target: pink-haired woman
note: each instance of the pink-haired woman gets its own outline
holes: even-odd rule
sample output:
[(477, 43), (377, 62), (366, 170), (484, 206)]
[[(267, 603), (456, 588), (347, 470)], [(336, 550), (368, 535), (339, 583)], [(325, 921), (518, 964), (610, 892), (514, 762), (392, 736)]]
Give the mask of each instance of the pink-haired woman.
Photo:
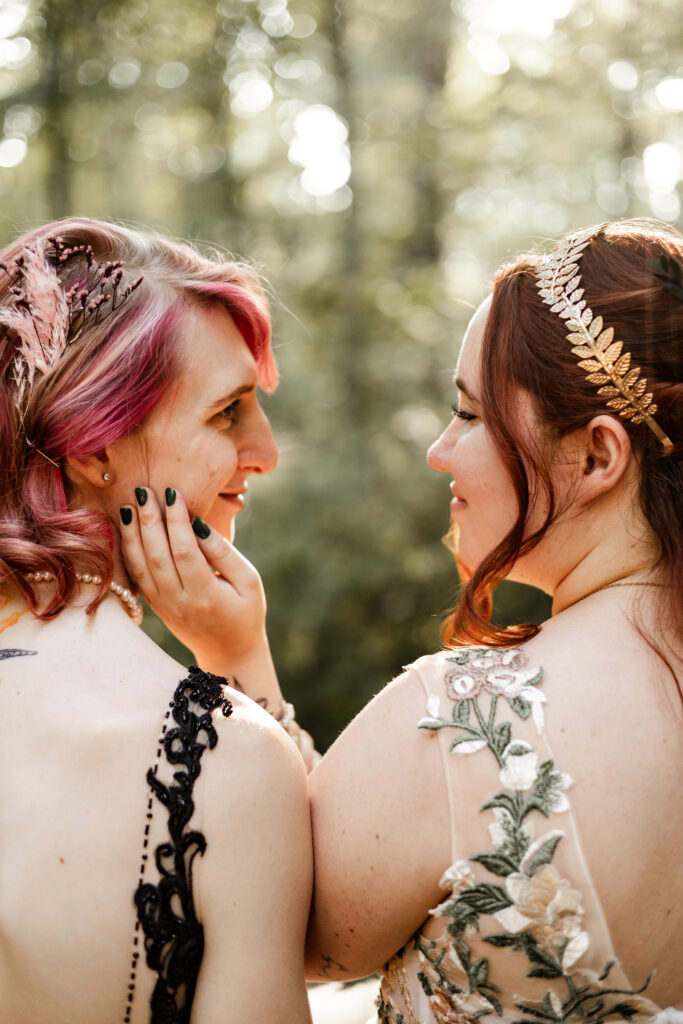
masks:
[[(0, 257), (0, 752), (0, 1024), (66, 1024), (259, 1022), (310, 1022), (303, 977), (303, 943), (311, 880), (311, 851), (303, 766), (296, 749), (271, 714), (225, 684), (226, 674), (257, 689), (268, 655), (257, 603), (250, 600), (259, 578), (226, 541), (214, 553), (210, 582), (233, 612), (234, 629), (218, 648), (209, 634), (200, 653), (202, 668), (188, 673), (137, 629), (141, 614), (121, 558), (119, 532), (132, 517), (126, 505), (134, 491), (142, 518), (159, 515), (154, 492), (164, 496), (167, 521), (179, 565), (211, 529), (229, 538), (251, 475), (271, 472), (278, 455), (256, 388), (273, 389), (277, 376), (269, 344), (269, 314), (257, 281), (248, 268), (156, 236), (86, 219), (70, 219), (33, 231), (14, 242)], [(246, 624), (263, 638), (248, 652), (240, 644)]]
[[(550, 257), (523, 256), (502, 269), (464, 337), (456, 379), (460, 399), (454, 418), (428, 452), (431, 467), (451, 477), (451, 515), (457, 531), (457, 553), (470, 578), (459, 606), (444, 629), (445, 650), (421, 658), (378, 695), (343, 733), (310, 776), (315, 854), (314, 904), (307, 940), (310, 977), (349, 979), (380, 971), (380, 1024), (464, 1024), (501, 1020), (507, 1024), (596, 1024), (617, 1020), (683, 1024), (683, 875), (681, 871), (683, 686), (683, 237), (668, 227), (625, 221), (569, 236)], [(493, 585), (508, 576), (553, 594), (553, 617), (542, 627), (496, 628), (485, 615)], [(177, 592), (151, 587), (157, 568), (141, 569), (141, 526), (123, 534), (136, 571), (160, 612)]]

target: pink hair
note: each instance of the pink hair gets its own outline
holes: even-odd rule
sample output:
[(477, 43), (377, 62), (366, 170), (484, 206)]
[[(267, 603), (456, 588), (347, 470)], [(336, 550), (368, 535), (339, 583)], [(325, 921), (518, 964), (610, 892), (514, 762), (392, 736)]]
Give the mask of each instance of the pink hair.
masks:
[[(191, 247), (155, 235), (85, 218), (74, 218), (47, 225), (20, 237), (0, 255), (0, 260), (8, 265), (27, 247), (38, 248), (51, 236), (59, 236), (68, 246), (91, 245), (96, 261), (122, 260), (125, 284), (143, 274), (143, 282), (116, 311), (95, 324), (91, 322), (46, 375), (35, 380), (21, 421), (11, 399), (15, 338), (9, 329), (0, 329), (0, 450), (2, 454), (2, 481), (0, 485), (0, 575), (24, 594), (33, 612), (37, 607), (32, 587), (22, 578), (28, 572), (53, 572), (57, 592), (42, 617), (49, 618), (59, 613), (68, 601), (76, 583), (76, 569), (101, 576), (103, 582), (88, 610), (93, 610), (104, 595), (113, 574), (114, 525), (105, 513), (70, 508), (67, 481), (59, 465), (67, 457), (94, 455), (135, 429), (155, 408), (180, 371), (181, 324), (188, 307), (219, 303), (228, 310), (256, 361), (261, 388), (270, 392), (277, 386), (277, 370), (271, 350), (268, 304), (256, 275), (248, 265), (227, 261), (217, 252), (206, 258)], [(0, 305), (11, 303), (10, 278), (0, 282)], [(64, 271), (61, 282), (65, 288), (82, 282)]]

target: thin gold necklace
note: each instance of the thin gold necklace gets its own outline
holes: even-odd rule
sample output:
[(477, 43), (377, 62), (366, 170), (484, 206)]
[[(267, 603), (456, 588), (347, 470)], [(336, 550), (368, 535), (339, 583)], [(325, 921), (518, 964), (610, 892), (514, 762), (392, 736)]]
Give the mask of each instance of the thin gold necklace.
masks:
[(569, 607), (603, 590), (619, 587), (639, 586), (663, 588), (667, 584), (647, 581), (616, 581), (596, 588), (583, 595), (574, 602)]

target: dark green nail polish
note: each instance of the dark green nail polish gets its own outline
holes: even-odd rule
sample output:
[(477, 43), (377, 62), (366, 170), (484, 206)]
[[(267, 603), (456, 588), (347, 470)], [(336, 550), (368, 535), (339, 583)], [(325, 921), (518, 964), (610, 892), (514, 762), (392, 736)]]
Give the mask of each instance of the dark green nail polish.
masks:
[(192, 528), (196, 535), (201, 539), (206, 539), (210, 535), (211, 529), (200, 517), (196, 516), (192, 519)]
[(172, 506), (175, 502), (176, 498), (176, 490), (170, 486), (165, 489), (165, 500), (168, 507)]
[(136, 487), (135, 492), (136, 500), (139, 506), (143, 506), (146, 504), (148, 497), (146, 489), (141, 487)]
[(131, 524), (132, 520), (132, 509), (125, 507), (120, 507), (120, 517), (123, 525), (127, 526)]

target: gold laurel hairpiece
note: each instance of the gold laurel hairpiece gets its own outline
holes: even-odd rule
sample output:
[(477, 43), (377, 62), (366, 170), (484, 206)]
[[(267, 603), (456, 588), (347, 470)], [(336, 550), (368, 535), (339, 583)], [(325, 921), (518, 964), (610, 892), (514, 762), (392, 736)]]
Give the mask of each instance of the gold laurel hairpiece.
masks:
[(551, 307), (551, 311), (566, 320), (568, 329), (567, 340), (572, 346), (572, 353), (579, 357), (578, 366), (587, 371), (586, 380), (598, 386), (598, 394), (607, 400), (606, 404), (624, 418), (636, 423), (645, 423), (655, 435), (667, 451), (673, 450), (674, 444), (653, 418), (657, 408), (651, 392), (647, 392), (647, 379), (641, 376), (640, 367), (631, 367), (631, 353), (622, 354), (623, 342), (614, 340), (614, 327), (604, 328), (602, 316), (595, 317), (583, 298), (584, 289), (580, 288), (581, 277), (578, 271), (578, 262), (593, 236), (606, 225), (602, 224), (572, 235), (541, 262), (536, 273), (538, 279), (536, 284), (543, 302)]

